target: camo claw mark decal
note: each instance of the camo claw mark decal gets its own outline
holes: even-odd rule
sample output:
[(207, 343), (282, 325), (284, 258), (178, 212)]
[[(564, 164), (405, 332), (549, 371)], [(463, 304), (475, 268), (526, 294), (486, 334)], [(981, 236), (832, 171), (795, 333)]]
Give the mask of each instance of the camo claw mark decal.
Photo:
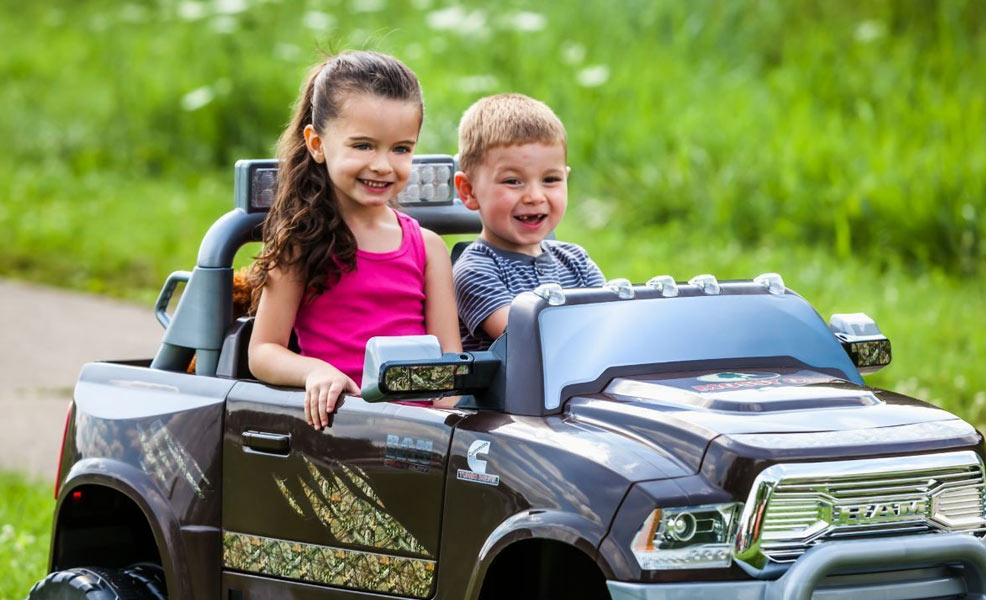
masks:
[[(304, 461), (310, 480), (298, 477), (298, 483), (316, 518), (327, 528), (338, 543), (348, 545), (359, 545), (384, 550), (407, 552), (427, 557), (431, 554), (414, 536), (389, 513), (383, 503), (368, 483), (366, 474), (359, 467), (333, 462), (335, 473), (324, 474), (306, 457)], [(275, 478), (278, 489), (295, 512), (304, 516), (304, 510), (295, 499), (286, 481)]]
[(286, 479), (281, 479), (275, 476), (274, 477), (275, 482), (279, 490), (292, 509), (301, 517), (306, 517), (304, 511), (289, 489), (286, 484)]
[(145, 429), (138, 424), (137, 429), (139, 444), (143, 452), (140, 462), (141, 468), (148, 474), (166, 491), (171, 488), (171, 483), (174, 478), (184, 479), (199, 498), (204, 498), (203, 485), (207, 486), (211, 484), (196, 461), (184, 446), (174, 438), (160, 420), (156, 420)]
[(223, 549), (224, 563), (227, 568), (249, 572), (335, 586), (423, 598), (430, 596), (435, 569), (435, 561), (385, 555), (282, 540), (226, 531), (223, 535)]

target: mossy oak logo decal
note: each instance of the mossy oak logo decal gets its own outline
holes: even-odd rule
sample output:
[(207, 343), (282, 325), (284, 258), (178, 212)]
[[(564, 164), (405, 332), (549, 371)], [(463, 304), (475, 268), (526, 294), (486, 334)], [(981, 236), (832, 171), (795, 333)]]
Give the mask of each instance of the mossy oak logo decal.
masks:
[(224, 564), (228, 568), (260, 574), (342, 587), (421, 598), (429, 597), (435, 570), (435, 561), (363, 552), (250, 535), (226, 531), (223, 535)]
[(413, 365), (387, 368), (385, 376), (385, 387), (392, 392), (439, 391), (450, 391), (455, 389), (455, 376), (469, 374), (469, 367), (465, 365)]
[(333, 461), (331, 470), (324, 474), (308, 458), (303, 457), (308, 477), (297, 477), (297, 484), (301, 492), (292, 491), (291, 481), (274, 476), (274, 481), (279, 491), (294, 512), (303, 517), (313, 516), (326, 528), (340, 545), (360, 545), (384, 550), (399, 551), (430, 557), (428, 550), (402, 525), (391, 515), (369, 484), (367, 474), (356, 466)]

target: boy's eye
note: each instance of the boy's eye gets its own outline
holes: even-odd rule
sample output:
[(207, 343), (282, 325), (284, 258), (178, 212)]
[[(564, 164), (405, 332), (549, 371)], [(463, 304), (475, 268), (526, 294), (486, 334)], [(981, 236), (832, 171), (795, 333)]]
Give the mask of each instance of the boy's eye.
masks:
[(502, 183), (509, 185), (516, 185), (520, 183), (520, 180), (516, 178), (506, 178), (502, 180)]
[(403, 145), (401, 146), (397, 146), (394, 150), (395, 152), (403, 154), (406, 153), (410, 153), (414, 150), (409, 146)]
[(358, 143), (351, 146), (355, 149), (360, 150), (367, 150), (371, 149), (371, 145), (367, 143)]
[(549, 176), (543, 180), (547, 183), (557, 183), (563, 180), (560, 176)]

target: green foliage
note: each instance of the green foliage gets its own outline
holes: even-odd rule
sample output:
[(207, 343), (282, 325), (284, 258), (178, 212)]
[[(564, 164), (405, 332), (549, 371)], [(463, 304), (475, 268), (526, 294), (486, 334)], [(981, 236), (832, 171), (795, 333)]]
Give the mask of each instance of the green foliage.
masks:
[[(549, 3), (530, 13), (518, 0), (508, 0), (493, 10), (478, 0), (442, 7), (428, 0), (308, 0), (302, 3), (275, 0), (147, 1), (5, 4), (0, 9), (0, 36), (8, 42), (0, 61), (3, 140), (13, 140), (0, 166), (35, 180), (65, 179), (54, 194), (11, 197), (40, 204), (45, 213), (68, 203), (99, 203), (119, 191), (85, 188), (93, 173), (117, 172), (119, 179), (102, 182), (129, 189), (162, 174), (181, 185), (186, 174), (228, 168), (238, 157), (269, 156), (307, 66), (319, 56), (315, 49), (376, 48), (404, 58), (421, 77), (429, 109), (420, 147), (426, 151), (453, 151), (458, 115), (476, 96), (514, 89), (543, 99), (556, 109), (571, 131), (570, 157), (580, 194), (612, 204), (611, 224), (623, 228), (682, 221), (754, 245), (766, 237), (820, 245), (843, 257), (863, 254), (882, 264), (892, 255), (919, 269), (938, 268), (963, 275), (980, 275), (986, 254), (986, 143), (986, 60), (986, 7), (976, 0), (827, 2), (822, 0), (721, 2), (586, 1)], [(28, 226), (8, 210), (0, 219), (6, 231)], [(17, 255), (34, 254), (36, 245), (13, 247)], [(3, 271), (25, 272), (27, 267), (7, 264)], [(9, 259), (34, 263), (28, 255)]]
[(428, 110), (419, 147), (423, 152), (454, 152), (458, 116), (478, 96), (501, 91), (521, 91), (550, 103), (568, 127), (572, 205), (562, 237), (586, 244), (609, 275), (642, 280), (658, 272), (744, 277), (776, 269), (823, 313), (869, 311), (895, 341), (895, 364), (872, 380), (935, 399), (978, 422), (986, 421), (986, 377), (973, 369), (986, 353), (974, 327), (986, 311), (986, 157), (986, 5), (975, 0), (747, 1), (604, 0), (541, 3), (532, 8), (517, 0), (440, 5), (438, 0), (149, 0), (73, 2), (56, 0), (43, 3), (0, 3), (1, 79), (0, 227), (6, 243), (0, 258), (0, 273), (112, 294), (152, 298), (169, 271), (190, 267), (207, 225), (231, 205), (232, 165), (237, 158), (270, 156), (306, 70), (322, 49), (370, 48), (396, 54), (419, 73)]
[(49, 539), (54, 508), (51, 485), (28, 481), (22, 475), (0, 472), (0, 574), (0, 600), (12, 600), (24, 598), (32, 585), (47, 573)]

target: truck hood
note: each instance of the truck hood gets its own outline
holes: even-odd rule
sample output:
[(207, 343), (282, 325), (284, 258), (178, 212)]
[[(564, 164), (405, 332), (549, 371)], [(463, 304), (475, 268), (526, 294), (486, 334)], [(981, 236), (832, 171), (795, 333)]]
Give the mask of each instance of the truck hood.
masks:
[(974, 428), (952, 414), (915, 399), (882, 390), (860, 386), (826, 374), (808, 370), (774, 369), (767, 371), (676, 373), (613, 379), (601, 394), (571, 399), (567, 408), (569, 416), (632, 438), (641, 444), (673, 454), (688, 471), (698, 472), (707, 451), (715, 441), (717, 457), (725, 453), (739, 457), (773, 462), (783, 459), (811, 459), (895, 453), (976, 444), (980, 438)]

